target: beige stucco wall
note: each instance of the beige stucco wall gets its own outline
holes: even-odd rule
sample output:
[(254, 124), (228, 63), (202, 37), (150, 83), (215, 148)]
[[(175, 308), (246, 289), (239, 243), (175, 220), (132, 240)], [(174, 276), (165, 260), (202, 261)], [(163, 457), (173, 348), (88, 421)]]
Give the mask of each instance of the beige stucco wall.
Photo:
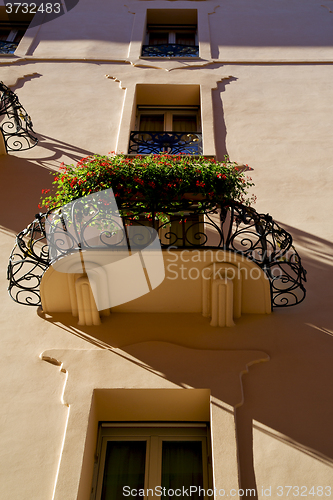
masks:
[[(215, 485), (225, 489), (258, 487), (258, 498), (265, 498), (261, 487), (275, 489), (280, 485), (333, 486), (333, 449), (331, 439), (332, 405), (332, 225), (330, 221), (332, 173), (333, 59), (332, 41), (333, 17), (330, 1), (294, 0), (288, 3), (274, 0), (228, 1), (158, 1), (132, 0), (127, 2), (81, 0), (74, 9), (58, 19), (28, 31), (14, 56), (0, 56), (0, 78), (15, 91), (31, 116), (40, 141), (36, 149), (0, 156), (1, 272), (1, 401), (0, 498), (41, 500), (86, 498), (90, 480), (92, 454), (96, 441), (96, 423), (99, 418), (115, 418), (110, 409), (101, 417), (93, 399), (94, 390), (130, 390), (208, 391), (211, 426)], [(57, 169), (62, 161), (73, 163), (87, 154), (126, 150), (133, 119), (138, 85), (165, 85), (166, 95), (172, 96), (172, 87), (199, 85), (205, 154), (230, 155), (231, 159), (252, 166), (258, 212), (269, 213), (291, 233), (308, 274), (306, 301), (294, 308), (280, 309), (269, 315), (242, 315), (234, 328), (211, 327), (199, 313), (119, 313), (104, 319), (103, 327), (79, 327), (70, 314), (37, 314), (36, 308), (19, 306), (7, 297), (5, 271), (15, 234), (35, 217), (41, 188), (51, 187), (50, 170)], [(139, 59), (147, 8), (197, 9), (201, 60)]]

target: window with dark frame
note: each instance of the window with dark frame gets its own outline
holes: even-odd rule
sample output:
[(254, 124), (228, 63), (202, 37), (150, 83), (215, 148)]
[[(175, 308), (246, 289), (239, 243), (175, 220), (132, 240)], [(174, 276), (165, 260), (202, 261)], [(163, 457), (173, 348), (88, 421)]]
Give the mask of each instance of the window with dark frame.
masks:
[[(108, 423), (101, 423), (100, 428), (97, 449), (97, 460), (93, 487), (92, 500), (118, 500), (127, 496), (131, 491), (131, 498), (151, 498), (153, 492), (162, 490), (161, 498), (170, 500), (172, 496), (172, 491), (187, 489), (191, 486), (197, 488), (197, 494), (192, 489), (192, 499), (197, 500), (205, 500), (206, 496), (198, 493), (211, 487), (212, 475), (209, 466), (210, 445), (207, 424), (155, 424), (150, 423), (138, 425), (134, 427)], [(170, 489), (170, 495), (166, 494)]]
[(24, 13), (18, 12), (17, 14), (9, 16), (6, 12), (6, 7), (0, 7), (0, 54), (14, 54), (15, 51), (19, 43), (25, 34), (35, 14), (28, 13)]
[(145, 43), (142, 49), (142, 57), (199, 57), (199, 50), (197, 38), (197, 11), (192, 9), (166, 10), (148, 9), (147, 14), (147, 33)]
[(133, 153), (138, 154), (147, 154), (165, 152), (172, 154), (186, 153), (187, 154), (202, 154), (202, 142), (199, 106), (138, 106), (137, 110), (136, 131), (131, 132), (129, 154)]

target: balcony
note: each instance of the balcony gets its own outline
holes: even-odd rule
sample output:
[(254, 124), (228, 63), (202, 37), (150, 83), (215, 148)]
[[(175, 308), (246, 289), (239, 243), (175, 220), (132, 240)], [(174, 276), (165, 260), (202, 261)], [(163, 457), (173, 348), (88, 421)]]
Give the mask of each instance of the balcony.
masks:
[(197, 45), (169, 44), (163, 44), (143, 45), (142, 50), (142, 57), (160, 57), (164, 58), (177, 57), (199, 57), (199, 46)]
[[(302, 302), (305, 296), (305, 273), (299, 256), (292, 243), (292, 236), (277, 224), (270, 215), (257, 213), (249, 204), (253, 199), (248, 197), (248, 189), (254, 184), (242, 172), (239, 165), (226, 158), (224, 163), (201, 156), (163, 154), (103, 156), (97, 155), (84, 158), (75, 166), (63, 166), (53, 179), (58, 189), (41, 201), (50, 212), (38, 214), (33, 222), (17, 236), (8, 266), (9, 294), (18, 303), (43, 307), (44, 313), (69, 312), (79, 317), (79, 325), (99, 325), (102, 316), (115, 312), (166, 312), (201, 313), (205, 317), (211, 317), (211, 326), (233, 326), (241, 314), (269, 314), (272, 308), (291, 306)], [(43, 190), (45, 196), (51, 190)]]
[(128, 154), (156, 154), (164, 152), (174, 155), (180, 154), (195, 155), (202, 155), (202, 134), (195, 132), (167, 132), (132, 131), (130, 135), (130, 140)]
[[(89, 250), (92, 260), (97, 252), (103, 252), (102, 257), (107, 257), (108, 252), (123, 252), (129, 240), (129, 228), (145, 226), (149, 238), (149, 228), (154, 228), (158, 233), (165, 261), (169, 258), (172, 252), (185, 251), (187, 258), (191, 250), (196, 251), (196, 255), (211, 255), (218, 266), (224, 267), (223, 272), (226, 280), (231, 266), (239, 266), (240, 261), (258, 272), (271, 298), (271, 307), (285, 307), (295, 305), (303, 301), (306, 292), (304, 286), (306, 275), (299, 256), (292, 243), (292, 236), (275, 222), (270, 215), (257, 213), (254, 209), (236, 202), (221, 203), (213, 205), (210, 200), (197, 201), (195, 196), (189, 196), (176, 204), (171, 203), (168, 209), (164, 203), (142, 208), (134, 201), (123, 204), (120, 212), (121, 224), (108, 212), (103, 203), (99, 204), (93, 203), (93, 210), (86, 210), (82, 217), (73, 219), (74, 228), (68, 233), (64, 233), (63, 239), (70, 241), (70, 246), (64, 247), (61, 235), (61, 225), (56, 227), (53, 248), (47, 247), (45, 223), (47, 214), (39, 214), (31, 224), (17, 235), (16, 244), (11, 254), (8, 267), (9, 293), (12, 299), (21, 304), (36, 306), (41, 305), (41, 297), (40, 288), (43, 277), (53, 261), (60, 258), (64, 262)], [(244, 284), (240, 283), (232, 285), (240, 302), (246, 295), (249, 300), (255, 299), (260, 290), (250, 293), (240, 292)], [(88, 236), (99, 227), (104, 229), (93, 238)], [(137, 246), (144, 248), (149, 242), (138, 239)], [(75, 211), (75, 205), (83, 202), (77, 199), (70, 210)], [(185, 283), (193, 288), (193, 282), (189, 278)], [(258, 282), (255, 275), (252, 282), (257, 286)], [(206, 261), (201, 259), (201, 266), (207, 266)], [(208, 279), (203, 278), (203, 287)], [(197, 289), (200, 294), (200, 282)]]
[(18, 43), (5, 41), (0, 41), (0, 54), (14, 54), (15, 51), (18, 46)]

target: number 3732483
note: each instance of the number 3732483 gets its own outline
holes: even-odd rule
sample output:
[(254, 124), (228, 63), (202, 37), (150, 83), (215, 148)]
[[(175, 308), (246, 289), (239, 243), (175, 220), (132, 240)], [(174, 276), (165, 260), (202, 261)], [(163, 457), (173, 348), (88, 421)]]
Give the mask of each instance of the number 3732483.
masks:
[(278, 486), (276, 490), (277, 496), (282, 497), (297, 497), (295, 496), (304, 497), (310, 497), (314, 498), (321, 497), (331, 497), (332, 490), (331, 486), (313, 486), (310, 488), (306, 486)]
[(49, 2), (45, 3), (42, 3), (38, 5), (34, 3), (25, 3), (15, 2), (13, 3), (6, 3), (5, 5), (6, 9), (6, 13), (11, 14), (23, 13), (24, 14), (35, 14), (39, 12), (44, 13), (54, 13), (56, 14), (61, 13), (61, 4), (58, 2), (53, 3)]

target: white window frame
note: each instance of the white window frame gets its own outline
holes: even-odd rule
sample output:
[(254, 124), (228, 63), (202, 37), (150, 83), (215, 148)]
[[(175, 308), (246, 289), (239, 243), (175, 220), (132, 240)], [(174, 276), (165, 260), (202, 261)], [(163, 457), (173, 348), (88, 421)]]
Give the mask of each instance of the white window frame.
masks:
[[(100, 500), (102, 491), (107, 443), (110, 441), (146, 441), (147, 445), (146, 452), (145, 483), (144, 489), (146, 494), (147, 489), (153, 489), (161, 484), (162, 456), (162, 445), (163, 441), (201, 441), (202, 445), (203, 488), (206, 492), (211, 486), (212, 481), (211, 464), (211, 450), (208, 425), (203, 423), (198, 424), (194, 423), (149, 423), (126, 424), (112, 423), (100, 423), (95, 466), (91, 500)], [(153, 498), (151, 495), (142, 497), (145, 500), (149, 500)], [(202, 500), (208, 500), (208, 496), (202, 496)]]

